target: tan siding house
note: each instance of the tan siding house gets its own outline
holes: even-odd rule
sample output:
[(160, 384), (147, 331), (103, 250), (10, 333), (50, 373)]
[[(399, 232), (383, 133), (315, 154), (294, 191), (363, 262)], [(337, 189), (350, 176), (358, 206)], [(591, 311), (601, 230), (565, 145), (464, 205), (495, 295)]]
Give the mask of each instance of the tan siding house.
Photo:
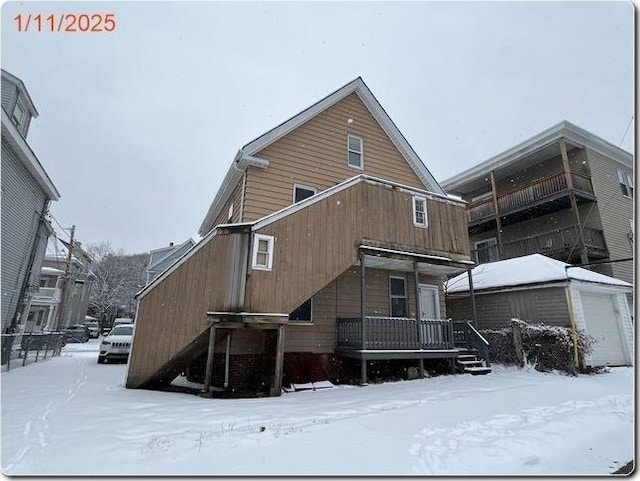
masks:
[(213, 386), (236, 395), (252, 390), (279, 396), (283, 380), (304, 382), (340, 378), (330, 367), (356, 362), (363, 382), (367, 381), (367, 363), (372, 360), (415, 359), (421, 370), (425, 359), (444, 358), (454, 367), (456, 359), (478, 340), (471, 328), (446, 321), (443, 288), (444, 276), (471, 269), (464, 203), (447, 196), (363, 82), (360, 77), (240, 149), (233, 162), (199, 229), (204, 238), (138, 295), (139, 306), (126, 386), (148, 388), (165, 386), (183, 371), (202, 382), (204, 395), (211, 395)]

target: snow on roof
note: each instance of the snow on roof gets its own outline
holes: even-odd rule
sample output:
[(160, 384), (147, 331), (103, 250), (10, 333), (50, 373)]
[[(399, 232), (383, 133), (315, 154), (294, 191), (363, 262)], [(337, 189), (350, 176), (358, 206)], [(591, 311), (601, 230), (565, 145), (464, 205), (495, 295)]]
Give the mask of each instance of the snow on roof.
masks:
[[(539, 254), (530, 255), (501, 261), (478, 265), (472, 271), (474, 290), (496, 288), (568, 280), (574, 280), (627, 287), (633, 287), (629, 283), (579, 267), (573, 267), (565, 270), (565, 266), (571, 265)], [(450, 279), (447, 283), (447, 293), (469, 291), (469, 286), (467, 272)]]

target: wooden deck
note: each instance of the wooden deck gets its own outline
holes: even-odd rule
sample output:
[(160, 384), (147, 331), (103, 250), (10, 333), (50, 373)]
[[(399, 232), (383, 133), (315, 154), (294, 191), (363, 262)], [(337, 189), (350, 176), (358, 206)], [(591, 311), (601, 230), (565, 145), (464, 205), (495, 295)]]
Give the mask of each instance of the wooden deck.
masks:
[(336, 353), (342, 356), (366, 360), (417, 359), (447, 358), (454, 359), (470, 350), (477, 352), (480, 358), (488, 360), (488, 344), (469, 322), (438, 319), (421, 319), (419, 325), (415, 318), (369, 317), (363, 318), (337, 318), (336, 323), (337, 338)]

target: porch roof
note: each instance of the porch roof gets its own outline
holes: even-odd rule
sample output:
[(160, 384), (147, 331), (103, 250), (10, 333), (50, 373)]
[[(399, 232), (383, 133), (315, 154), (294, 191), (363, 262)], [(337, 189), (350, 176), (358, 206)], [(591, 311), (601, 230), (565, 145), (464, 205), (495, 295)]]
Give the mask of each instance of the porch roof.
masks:
[(443, 256), (439, 256), (393, 249), (386, 248), (364, 244), (360, 244), (359, 249), (365, 256), (365, 262), (366, 266), (376, 268), (391, 269), (401, 271), (412, 271), (414, 263), (417, 263), (418, 272), (422, 274), (451, 274), (470, 269), (476, 265), (473, 261), (467, 260), (458, 260)]

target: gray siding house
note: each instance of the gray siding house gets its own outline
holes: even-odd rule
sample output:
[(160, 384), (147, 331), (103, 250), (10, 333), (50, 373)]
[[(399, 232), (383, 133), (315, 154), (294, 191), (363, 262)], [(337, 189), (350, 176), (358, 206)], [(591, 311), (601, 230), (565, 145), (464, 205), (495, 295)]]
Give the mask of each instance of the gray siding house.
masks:
[(146, 269), (147, 275), (146, 284), (150, 283), (190, 250), (196, 243), (190, 238), (180, 245), (174, 245), (173, 241), (169, 246), (152, 250), (149, 253), (149, 261)]
[(479, 264), (539, 253), (570, 264), (582, 264), (607, 261), (589, 268), (600, 273), (633, 283), (633, 261), (609, 262), (633, 257), (634, 207), (634, 166), (632, 154), (569, 122), (563, 121), (514, 147), (444, 181), (441, 185), (448, 193), (458, 195), (468, 202), (467, 219), (472, 258)]
[(26, 140), (31, 120), (38, 113), (22, 81), (2, 69), (1, 122), (2, 159), (1, 172), (1, 193), (2, 197), (1, 230), (2, 251), (1, 256), (1, 313), (2, 331), (6, 332), (23, 329), (33, 294), (39, 290), (41, 269), (48, 237), (53, 230), (47, 218), (50, 202), (59, 200), (60, 195), (35, 154), (29, 146)]

